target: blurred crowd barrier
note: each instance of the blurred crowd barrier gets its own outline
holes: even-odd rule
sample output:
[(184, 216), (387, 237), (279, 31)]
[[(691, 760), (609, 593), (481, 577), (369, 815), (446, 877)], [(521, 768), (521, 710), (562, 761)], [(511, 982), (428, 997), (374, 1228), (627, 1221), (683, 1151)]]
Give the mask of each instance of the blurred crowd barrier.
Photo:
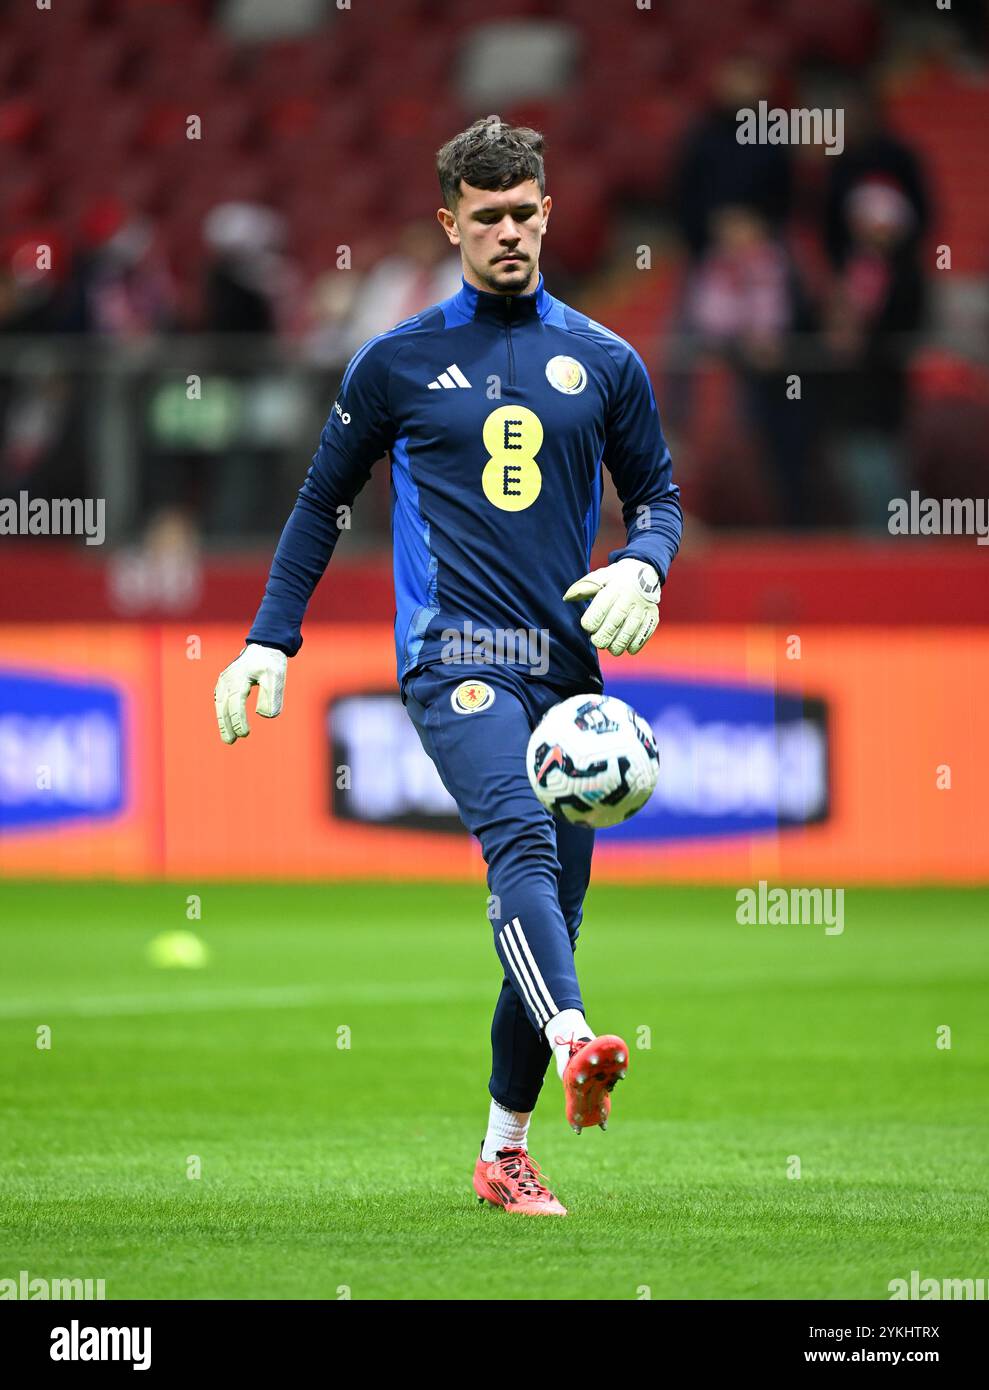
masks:
[[(251, 335), (175, 335), (133, 342), (74, 336), (0, 335), (0, 497), (103, 498), (109, 547), (138, 544), (180, 557), (201, 544), (215, 549), (272, 545), (293, 503), (336, 393), (346, 360), (314, 361), (302, 346)], [(890, 336), (869, 372), (855, 371), (817, 334), (790, 335), (784, 354), (764, 341), (743, 357), (698, 333), (638, 335), (636, 343), (650, 367), (689, 522), (719, 528), (851, 529), (878, 535), (888, 530), (890, 502), (916, 488), (935, 497), (984, 495), (989, 452), (989, 367), (978, 358), (909, 333)], [(342, 547), (383, 547), (390, 537), (388, 466), (378, 466), (356, 507)], [(602, 541), (611, 545), (619, 535), (619, 508), (610, 487), (606, 488)]]

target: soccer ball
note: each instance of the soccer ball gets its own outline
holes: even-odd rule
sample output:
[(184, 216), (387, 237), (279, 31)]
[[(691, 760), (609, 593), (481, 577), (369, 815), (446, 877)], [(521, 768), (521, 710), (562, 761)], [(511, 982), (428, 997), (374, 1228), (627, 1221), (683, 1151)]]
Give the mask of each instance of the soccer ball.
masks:
[(589, 828), (605, 828), (628, 819), (645, 804), (656, 785), (660, 757), (651, 727), (629, 705), (612, 696), (589, 694), (572, 697), (552, 707), (533, 731), (527, 746), (527, 768), (530, 784), (541, 803), (554, 814)]

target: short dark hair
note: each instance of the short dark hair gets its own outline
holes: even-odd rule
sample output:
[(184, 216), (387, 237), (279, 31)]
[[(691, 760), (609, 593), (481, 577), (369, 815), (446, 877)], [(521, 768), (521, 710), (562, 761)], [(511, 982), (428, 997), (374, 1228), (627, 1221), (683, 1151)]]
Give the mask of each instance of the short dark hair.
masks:
[(445, 144), (437, 153), (437, 170), (443, 199), (447, 207), (454, 211), (459, 200), (461, 179), (474, 187), (490, 190), (506, 190), (531, 179), (537, 181), (541, 196), (545, 190), (544, 164), (542, 155), (544, 140), (540, 133), (527, 127), (512, 127), (495, 114), (474, 123)]

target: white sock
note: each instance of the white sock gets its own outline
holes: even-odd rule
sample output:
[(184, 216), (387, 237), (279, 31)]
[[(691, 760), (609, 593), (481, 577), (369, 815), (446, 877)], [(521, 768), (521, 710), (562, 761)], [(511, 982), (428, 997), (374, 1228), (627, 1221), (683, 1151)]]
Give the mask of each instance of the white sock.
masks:
[(498, 1151), (511, 1147), (525, 1150), (527, 1146), (527, 1134), (532, 1112), (515, 1112), (502, 1107), (492, 1099), (490, 1107), (488, 1127), (481, 1151), (481, 1157), (484, 1162), (492, 1162), (496, 1157)]
[[(572, 1038), (591, 1040), (594, 1036), (582, 1012), (577, 1009), (567, 1009), (557, 1014), (545, 1027), (544, 1032), (553, 1050), (559, 1074), (561, 1078), (571, 1055), (569, 1043)], [(557, 1043), (556, 1038), (564, 1039), (562, 1043)]]

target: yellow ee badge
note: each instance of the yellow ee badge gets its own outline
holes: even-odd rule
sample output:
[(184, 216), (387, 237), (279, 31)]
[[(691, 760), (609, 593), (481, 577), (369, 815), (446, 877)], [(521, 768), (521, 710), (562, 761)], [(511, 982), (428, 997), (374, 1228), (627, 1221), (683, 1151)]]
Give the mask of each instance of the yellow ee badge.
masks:
[(535, 503), (541, 488), (541, 473), (535, 457), (543, 442), (544, 432), (539, 418), (532, 410), (522, 406), (499, 406), (487, 418), (483, 427), (483, 441), (489, 457), (482, 474), (482, 485), (485, 495), (494, 506), (507, 511), (521, 511)]
[(476, 681), (467, 681), (460, 684), (454, 691), (451, 697), (452, 710), (460, 714), (468, 714), (480, 711), (492, 705), (495, 697), (494, 690), (484, 682)]

